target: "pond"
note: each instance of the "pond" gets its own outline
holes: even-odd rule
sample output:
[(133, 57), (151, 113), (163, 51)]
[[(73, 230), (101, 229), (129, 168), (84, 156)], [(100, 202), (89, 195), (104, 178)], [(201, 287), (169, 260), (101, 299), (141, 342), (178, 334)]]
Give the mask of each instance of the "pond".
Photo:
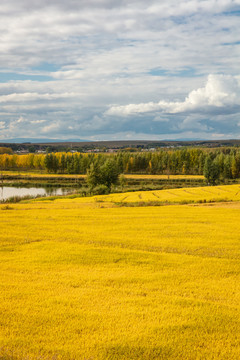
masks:
[(42, 187), (28, 187), (30, 188), (24, 187), (14, 187), (0, 186), (0, 201), (8, 199), (11, 197), (16, 196), (24, 197), (29, 195), (34, 197), (39, 196), (51, 196), (62, 195), (66, 195), (69, 193), (74, 191), (74, 189), (72, 188), (47, 187), (46, 188)]

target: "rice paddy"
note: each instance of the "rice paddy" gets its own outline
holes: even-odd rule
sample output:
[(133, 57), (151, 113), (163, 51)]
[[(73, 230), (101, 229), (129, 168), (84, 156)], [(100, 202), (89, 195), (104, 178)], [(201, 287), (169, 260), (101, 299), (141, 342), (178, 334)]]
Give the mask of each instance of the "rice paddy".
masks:
[[(66, 178), (84, 178), (87, 176), (83, 174), (58, 174), (48, 173), (44, 171), (11, 171), (1, 170), (0, 175), (16, 176), (23, 177), (31, 177), (33, 178), (38, 177), (46, 178), (44, 177), (59, 178), (59, 177)], [(155, 175), (135, 174), (128, 174), (124, 175), (126, 179), (150, 180), (154, 179), (159, 180), (157, 179), (170, 180), (193, 180), (204, 179), (204, 175), (164, 175), (166, 174), (160, 175)]]
[[(88, 202), (109, 202), (117, 204), (125, 204), (132, 203), (138, 205), (140, 203), (144, 203), (148, 204), (152, 202), (159, 204), (173, 204), (194, 203), (234, 201), (240, 201), (240, 185), (238, 184), (236, 185), (229, 185), (213, 186), (205, 187), (183, 188), (166, 190), (144, 191), (129, 192), (123, 193), (96, 196), (89, 198)], [(77, 198), (74, 200), (78, 202), (81, 201), (86, 202), (85, 198), (81, 200)], [(67, 201), (62, 199), (61, 201)]]
[[(240, 356), (240, 220), (239, 185), (114, 194), (89, 198), (61, 199), (21, 203), (0, 206), (0, 277), (0, 360), (73, 360), (95, 360), (122, 359), (126, 360), (179, 359), (238, 360)], [(176, 204), (172, 206), (118, 207), (117, 203), (128, 202), (133, 203), (153, 201), (152, 199), (162, 202)], [(194, 202), (194, 205), (178, 205), (179, 199)], [(204, 200), (217, 202), (201, 204)]]

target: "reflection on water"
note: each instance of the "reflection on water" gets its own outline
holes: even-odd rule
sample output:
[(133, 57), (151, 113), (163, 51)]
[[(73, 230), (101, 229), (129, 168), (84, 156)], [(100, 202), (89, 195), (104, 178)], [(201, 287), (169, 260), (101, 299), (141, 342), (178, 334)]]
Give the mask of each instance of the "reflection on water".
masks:
[(65, 195), (73, 191), (73, 189), (65, 188), (46, 187), (46, 188), (41, 187), (37, 188), (36, 187), (26, 188), (20, 187), (22, 188), (12, 187), (0, 186), (0, 201), (5, 200), (11, 197), (15, 196), (19, 196), (23, 197), (28, 195), (33, 196), (43, 196), (47, 195), (48, 196)]

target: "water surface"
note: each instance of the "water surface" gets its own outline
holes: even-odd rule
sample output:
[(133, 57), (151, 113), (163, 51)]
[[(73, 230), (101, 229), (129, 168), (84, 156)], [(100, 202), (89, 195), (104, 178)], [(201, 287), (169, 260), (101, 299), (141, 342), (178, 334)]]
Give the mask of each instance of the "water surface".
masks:
[(48, 196), (65, 195), (74, 190), (73, 188), (69, 189), (70, 188), (66, 188), (46, 187), (48, 188), (40, 187), (32, 187), (28, 188), (20, 187), (11, 187), (4, 186), (0, 187), (0, 201), (9, 199), (11, 197), (15, 196), (19, 196), (23, 197), (28, 195), (33, 196), (43, 196), (47, 195)]

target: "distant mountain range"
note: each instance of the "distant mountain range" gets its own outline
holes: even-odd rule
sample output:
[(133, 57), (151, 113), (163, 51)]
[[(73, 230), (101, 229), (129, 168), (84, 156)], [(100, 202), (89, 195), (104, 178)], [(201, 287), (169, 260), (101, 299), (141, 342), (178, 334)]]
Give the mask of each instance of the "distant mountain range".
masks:
[(44, 138), (40, 139), (32, 138), (14, 138), (12, 139), (0, 139), (0, 143), (22, 143), (39, 143), (37, 144), (44, 143), (56, 143), (75, 142), (88, 142), (88, 140), (76, 139), (69, 139), (65, 140), (61, 139), (50, 139)]

